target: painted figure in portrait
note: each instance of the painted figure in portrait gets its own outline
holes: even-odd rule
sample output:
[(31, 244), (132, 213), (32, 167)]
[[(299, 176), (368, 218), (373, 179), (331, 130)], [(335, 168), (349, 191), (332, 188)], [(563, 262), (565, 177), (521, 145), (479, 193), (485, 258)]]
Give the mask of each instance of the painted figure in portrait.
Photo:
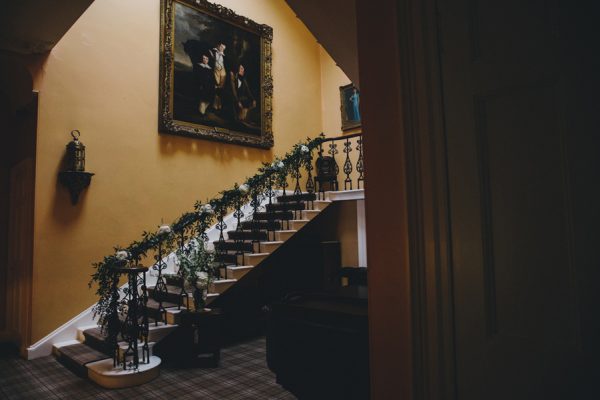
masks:
[[(166, 68), (163, 72), (161, 92), (164, 96), (162, 105), (161, 124), (170, 133), (205, 136), (211, 139), (267, 147), (272, 146), (271, 118), (270, 101), (272, 90), (270, 72), (270, 54), (266, 64), (264, 50), (270, 51), (271, 29), (265, 25), (259, 25), (235, 14), (231, 11), (203, 0), (199, 2), (184, 0), (163, 0), (163, 18), (172, 25), (165, 24), (163, 35), (171, 37), (172, 69)], [(164, 83), (172, 75), (172, 88), (165, 88)], [(167, 51), (169, 41), (163, 40)], [(165, 116), (173, 119), (164, 123)]]
[(340, 87), (341, 116), (342, 118), (342, 130), (344, 131), (356, 128), (361, 126), (360, 101), (360, 91), (352, 84), (351, 84)]

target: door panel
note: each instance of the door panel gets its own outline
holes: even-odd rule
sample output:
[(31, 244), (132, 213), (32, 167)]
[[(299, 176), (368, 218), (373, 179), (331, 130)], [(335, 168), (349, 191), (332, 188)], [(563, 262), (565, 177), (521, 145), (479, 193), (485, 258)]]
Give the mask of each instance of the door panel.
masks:
[(7, 298), (6, 302), (7, 328), (11, 331), (17, 333), (20, 339), (21, 351), (30, 344), (31, 324), (31, 304), (33, 248), (33, 204), (35, 164), (33, 158), (27, 158), (12, 166), (10, 172), (9, 226), (7, 285)]
[(573, 212), (566, 145), (569, 134), (566, 123), (569, 98), (565, 89), (573, 82), (563, 59), (558, 5), (556, 1), (522, 1), (488, 2), (481, 0), (444, 1), (440, 1), (441, 60), (446, 128), (455, 310), (457, 389), (459, 399), (515, 399), (560, 398), (565, 374), (581, 346), (576, 277), (573, 255)]

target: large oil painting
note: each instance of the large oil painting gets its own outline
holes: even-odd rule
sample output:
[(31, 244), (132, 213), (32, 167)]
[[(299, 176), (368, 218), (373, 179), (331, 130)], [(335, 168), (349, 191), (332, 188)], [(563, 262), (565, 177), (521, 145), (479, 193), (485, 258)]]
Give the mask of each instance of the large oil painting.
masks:
[(159, 124), (161, 132), (266, 148), (273, 147), (272, 121), (272, 92), (271, 59), (272, 28), (236, 14), (232, 10), (205, 0), (161, 0), (161, 64)]

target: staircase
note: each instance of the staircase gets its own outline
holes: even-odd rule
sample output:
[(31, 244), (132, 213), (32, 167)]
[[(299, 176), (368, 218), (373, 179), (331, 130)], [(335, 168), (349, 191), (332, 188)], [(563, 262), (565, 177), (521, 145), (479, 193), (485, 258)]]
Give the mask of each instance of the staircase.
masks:
[[(289, 253), (296, 250), (287, 245), (301, 232), (311, 226), (317, 227), (314, 220), (332, 204), (321, 185), (318, 191), (298, 192), (300, 174), (296, 173), (296, 190), (292, 193), (284, 191), (277, 195), (270, 189), (271, 196), (267, 196), (262, 204), (253, 204), (253, 209), (244, 220), (240, 205), (233, 213), (235, 224), (229, 224), (233, 229), (228, 230), (221, 219), (216, 223), (218, 238), (207, 245), (215, 251), (214, 264), (215, 276), (208, 286), (206, 307), (217, 307), (232, 315), (240, 311), (227, 305), (245, 303), (248, 293), (240, 288), (252, 286), (260, 272), (274, 267), (269, 265), (270, 259), (277, 259), (278, 254), (294, 255)], [(106, 388), (120, 388), (145, 383), (158, 376), (161, 360), (169, 357), (174, 348), (169, 342), (168, 336), (178, 328), (182, 312), (194, 311), (194, 303), (191, 291), (178, 275), (166, 275), (165, 279), (166, 287), (160, 289), (149, 283), (146, 297), (143, 286), (140, 297), (143, 301), (128, 304), (140, 304), (138, 320), (143, 316), (147, 322), (147, 337), (140, 337), (137, 344), (139, 363), (136, 367), (123, 368), (127, 348), (131, 357), (131, 341), (122, 340), (118, 342), (118, 350), (116, 355), (106, 333), (98, 325), (79, 327), (76, 340), (53, 344), (53, 352), (59, 361), (81, 377), (86, 377)], [(148, 356), (141, 351), (147, 343)], [(160, 357), (154, 355), (155, 346), (159, 350)], [(337, 182), (329, 187), (337, 188)], [(291, 252), (285, 253), (288, 246)], [(324, 151), (320, 148), (320, 156)]]
[[(251, 220), (241, 222), (241, 229), (227, 231), (227, 240), (213, 242), (214, 248), (223, 251), (214, 260), (221, 269), (221, 277), (213, 281), (209, 286), (207, 301), (208, 306), (244, 277), (248, 272), (257, 267), (273, 253), (284, 246), (294, 235), (308, 224), (332, 202), (328, 200), (317, 200), (316, 193), (299, 195), (277, 196), (277, 201), (266, 205), (266, 211), (253, 214)], [(59, 343), (53, 346), (53, 351), (58, 360), (79, 376), (88, 377), (103, 387), (116, 388), (131, 386), (131, 379), (127, 377), (122, 379), (117, 375), (110, 377), (104, 376), (103, 370), (113, 366), (112, 352), (104, 334), (99, 326), (90, 326), (79, 329), (77, 340)], [(182, 299), (179, 282), (167, 279), (167, 294), (162, 302), (166, 317), (161, 316), (159, 303), (156, 299), (154, 287), (149, 288), (149, 298), (146, 305), (148, 315), (153, 321), (149, 326), (148, 342), (151, 356), (155, 344), (159, 342), (178, 327), (180, 312), (186, 309), (193, 310), (193, 301), (191, 292)], [(158, 373), (158, 357), (152, 357), (155, 363), (146, 372), (140, 369), (136, 376), (138, 384), (155, 378)], [(125, 341), (118, 344), (123, 352), (128, 345)]]

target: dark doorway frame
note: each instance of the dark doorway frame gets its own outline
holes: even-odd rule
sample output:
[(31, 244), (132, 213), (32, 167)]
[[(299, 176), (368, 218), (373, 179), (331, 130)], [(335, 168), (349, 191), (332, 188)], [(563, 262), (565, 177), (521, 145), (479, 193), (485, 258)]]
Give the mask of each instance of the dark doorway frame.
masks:
[(368, 184), (365, 189), (368, 238), (379, 238), (368, 242), (371, 381), (372, 399), (455, 399), (455, 381), (449, 222), (447, 191), (447, 172), (437, 24), (436, 0), (376, 0), (368, 2), (357, 1), (358, 47), (365, 149), (365, 162)]

